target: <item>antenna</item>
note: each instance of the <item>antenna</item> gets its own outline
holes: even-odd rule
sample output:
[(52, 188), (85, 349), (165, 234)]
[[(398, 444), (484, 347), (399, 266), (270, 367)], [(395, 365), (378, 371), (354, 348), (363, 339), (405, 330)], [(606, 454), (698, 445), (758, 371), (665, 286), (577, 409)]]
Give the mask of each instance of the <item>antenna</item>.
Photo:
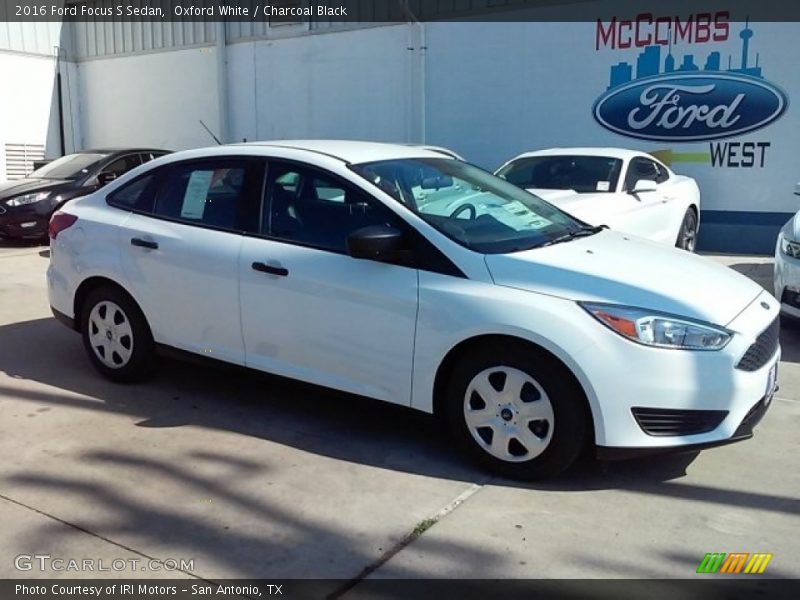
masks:
[(206, 125), (202, 120), (198, 120), (201, 125), (206, 131), (215, 141), (218, 145), (223, 145), (221, 141), (219, 139)]

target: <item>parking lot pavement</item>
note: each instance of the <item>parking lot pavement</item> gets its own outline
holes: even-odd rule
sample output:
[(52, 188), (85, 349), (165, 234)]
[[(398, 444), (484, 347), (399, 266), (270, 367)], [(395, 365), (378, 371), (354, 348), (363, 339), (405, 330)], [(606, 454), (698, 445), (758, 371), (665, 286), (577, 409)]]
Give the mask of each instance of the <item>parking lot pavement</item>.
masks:
[(449, 447), (431, 418), (402, 409), (232, 368), (211, 368), (164, 360), (154, 380), (142, 385), (120, 386), (101, 380), (85, 358), (79, 337), (51, 319), (45, 295), (46, 248), (0, 248), (0, 414), (0, 521), (0, 577), (59, 576), (163, 576), (162, 572), (17, 572), (14, 557), (43, 552), (64, 558), (113, 560), (131, 558), (188, 561), (183, 575), (210, 579), (226, 577), (334, 578), (385, 577), (689, 577), (707, 551), (773, 552), (767, 575), (799, 577), (800, 479), (796, 465), (800, 419), (800, 333), (784, 329), (779, 395), (751, 441), (704, 452), (692, 461), (678, 456), (604, 465), (586, 459), (573, 471), (552, 482), (526, 485), (491, 478), (465, 464)]

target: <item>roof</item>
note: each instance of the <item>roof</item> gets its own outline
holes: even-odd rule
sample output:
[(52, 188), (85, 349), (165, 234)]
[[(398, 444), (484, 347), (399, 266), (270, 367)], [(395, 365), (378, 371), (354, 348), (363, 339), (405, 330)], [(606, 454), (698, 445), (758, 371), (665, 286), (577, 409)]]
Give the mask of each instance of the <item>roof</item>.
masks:
[(646, 152), (615, 147), (566, 147), (562, 148), (552, 148), (533, 151), (524, 153), (514, 158), (520, 158), (532, 156), (576, 155), (583, 156), (598, 156), (616, 158), (623, 160), (627, 160), (636, 156), (648, 155)]
[(334, 157), (348, 163), (361, 163), (385, 160), (415, 158), (443, 158), (443, 153), (422, 147), (397, 144), (349, 140), (278, 140), (274, 141), (249, 142), (241, 145), (250, 146), (281, 147), (307, 151)]
[(162, 149), (152, 148), (147, 148), (134, 147), (130, 148), (92, 148), (75, 151), (74, 154), (80, 154), (84, 153), (91, 154), (111, 154), (135, 152), (171, 152), (171, 151)]

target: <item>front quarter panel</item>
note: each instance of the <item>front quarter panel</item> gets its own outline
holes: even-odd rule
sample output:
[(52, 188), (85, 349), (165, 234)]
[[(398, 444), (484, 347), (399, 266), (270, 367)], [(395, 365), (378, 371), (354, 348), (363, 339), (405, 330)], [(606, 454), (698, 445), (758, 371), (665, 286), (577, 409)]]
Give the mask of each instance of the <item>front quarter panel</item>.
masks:
[(585, 391), (596, 424), (602, 424), (602, 419), (597, 417), (601, 412), (592, 386), (583, 369), (573, 358), (589, 348), (598, 345), (600, 336), (606, 333), (593, 327), (583, 329), (580, 324), (592, 320), (575, 302), (551, 296), (480, 282), (421, 271), (419, 291), (419, 311), (415, 350), (412, 407), (427, 412), (434, 412), (433, 391), (437, 370), (448, 352), (460, 343), (484, 335), (505, 335), (525, 340), (541, 346), (556, 356), (573, 372)]

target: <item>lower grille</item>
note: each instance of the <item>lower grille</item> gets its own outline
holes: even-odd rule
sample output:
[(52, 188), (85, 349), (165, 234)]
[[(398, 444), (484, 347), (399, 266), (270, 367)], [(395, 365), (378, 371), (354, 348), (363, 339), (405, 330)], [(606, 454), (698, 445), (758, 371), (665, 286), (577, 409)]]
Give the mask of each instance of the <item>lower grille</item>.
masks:
[(788, 290), (790, 289), (785, 289), (782, 294), (781, 303), (786, 304), (800, 309), (800, 293), (793, 291)]
[(750, 372), (758, 370), (766, 364), (778, 349), (779, 341), (779, 325), (780, 319), (776, 318), (765, 331), (760, 334), (757, 339), (750, 347), (736, 366), (737, 369)]
[(632, 411), (634, 418), (645, 433), (652, 436), (680, 436), (691, 435), (709, 432), (718, 427), (728, 414), (726, 410), (677, 410), (634, 407)]

